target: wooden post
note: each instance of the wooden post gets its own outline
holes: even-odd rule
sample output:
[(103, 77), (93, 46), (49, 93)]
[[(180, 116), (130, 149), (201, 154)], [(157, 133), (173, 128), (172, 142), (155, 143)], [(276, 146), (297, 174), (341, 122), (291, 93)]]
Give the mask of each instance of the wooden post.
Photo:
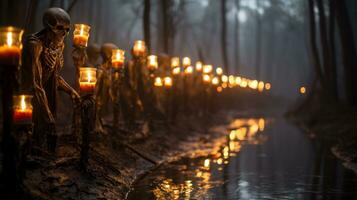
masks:
[(82, 139), (80, 157), (80, 166), (82, 170), (87, 171), (89, 155), (90, 141), (90, 135), (94, 132), (95, 128), (95, 120), (96, 112), (95, 99), (93, 94), (87, 94), (81, 97), (81, 118), (82, 126), (81, 135)]

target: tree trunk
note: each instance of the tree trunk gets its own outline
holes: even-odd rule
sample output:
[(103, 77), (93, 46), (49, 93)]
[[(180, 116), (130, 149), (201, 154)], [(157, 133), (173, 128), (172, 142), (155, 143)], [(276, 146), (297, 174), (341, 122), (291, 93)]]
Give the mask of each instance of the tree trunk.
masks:
[(310, 43), (311, 47), (312, 59), (318, 81), (322, 87), (324, 84), (324, 78), (322, 74), (320, 61), (319, 54), (316, 42), (316, 25), (315, 21), (314, 4), (313, 0), (308, 0), (309, 19), (310, 37)]
[(240, 72), (240, 44), (239, 40), (240, 36), (239, 27), (240, 24), (239, 19), (240, 1), (241, 0), (235, 0), (235, 4), (237, 11), (235, 18), (235, 22), (234, 37), (234, 50), (235, 60), (234, 58), (235, 63), (235, 67), (236, 71), (235, 72), (239, 74)]
[(229, 73), (229, 67), (227, 51), (227, 33), (226, 16), (226, 0), (221, 0), (221, 40), (222, 56), (224, 68), (226, 73)]
[(337, 87), (334, 86), (332, 75), (331, 58), (331, 54), (327, 33), (326, 19), (324, 6), (322, 0), (317, 0), (318, 13), (319, 17), (320, 36), (322, 51), (323, 59), (323, 64), (325, 79), (325, 84), (324, 88), (326, 93), (331, 100), (335, 100), (337, 92), (332, 89)]
[[(261, 18), (259, 13), (257, 9), (256, 13), (256, 61), (255, 65), (256, 69), (255, 73), (256, 75), (256, 79), (260, 79), (261, 77), (261, 71), (260, 67), (261, 57), (261, 22)], [(260, 0), (256, 0), (256, 3), (258, 9), (260, 6)]]
[(329, 21), (329, 33), (330, 45), (331, 61), (331, 79), (332, 93), (334, 97), (338, 100), (338, 96), (337, 77), (337, 65), (336, 60), (335, 33), (335, 7), (334, 2), (333, 0), (329, 0), (329, 14), (330, 12)]
[(150, 30), (151, 32), (150, 25), (150, 20), (151, 4), (151, 0), (144, 0), (144, 4), (143, 21), (143, 28), (144, 38), (148, 51), (149, 55), (150, 54), (151, 44), (151, 35)]
[(163, 33), (162, 37), (163, 35), (162, 41), (163, 39), (163, 52), (167, 54), (169, 54), (169, 19), (169, 10), (170, 0), (161, 0), (162, 16), (163, 24), (162, 29)]
[(339, 33), (341, 42), (342, 52), (342, 60), (344, 65), (345, 83), (346, 93), (349, 104), (353, 105), (357, 105), (357, 81), (353, 80), (357, 73), (357, 57), (356, 50), (354, 44), (354, 37), (346, 4), (345, 0), (333, 0), (334, 2), (336, 14), (337, 24), (339, 28)]

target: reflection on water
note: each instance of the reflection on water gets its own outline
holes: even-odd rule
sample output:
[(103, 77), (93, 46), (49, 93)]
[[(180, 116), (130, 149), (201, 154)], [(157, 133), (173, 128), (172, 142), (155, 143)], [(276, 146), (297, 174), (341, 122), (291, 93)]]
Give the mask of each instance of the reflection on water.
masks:
[(279, 119), (273, 123), (262, 118), (251, 118), (249, 119), (236, 119), (227, 127), (226, 140), (222, 143), (218, 143), (213, 149), (210, 156), (195, 158), (184, 158), (180, 160), (163, 166), (140, 182), (129, 195), (129, 199), (156, 199), (160, 200), (173, 199), (354, 199), (357, 195), (357, 179), (351, 172), (343, 168), (331, 155), (325, 144), (318, 143), (310, 140), (296, 128)]

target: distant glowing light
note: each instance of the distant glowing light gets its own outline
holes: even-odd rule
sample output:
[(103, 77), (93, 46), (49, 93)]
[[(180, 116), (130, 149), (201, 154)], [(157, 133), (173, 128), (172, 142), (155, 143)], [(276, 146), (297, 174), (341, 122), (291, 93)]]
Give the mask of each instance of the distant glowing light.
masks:
[(238, 14), (238, 18), (241, 23), (245, 23), (247, 20), (247, 16), (246, 12), (242, 10), (243, 11), (239, 11)]
[(210, 159), (205, 159), (204, 163), (204, 167), (208, 168), (210, 165)]
[(305, 94), (306, 92), (306, 88), (304, 87), (300, 87), (300, 92), (301, 94)]
[(270, 83), (266, 83), (265, 85), (265, 89), (268, 90), (272, 89), (271, 88), (271, 84)]

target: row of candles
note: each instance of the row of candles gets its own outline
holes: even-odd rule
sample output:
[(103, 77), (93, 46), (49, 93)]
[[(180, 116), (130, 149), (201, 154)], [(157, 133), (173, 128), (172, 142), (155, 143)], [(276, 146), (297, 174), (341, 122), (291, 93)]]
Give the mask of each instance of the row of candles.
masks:
[[(192, 66), (190, 57), (184, 57), (182, 60), (183, 72), (181, 70), (179, 57), (173, 57), (171, 60), (171, 73), (173, 77), (181, 74), (185, 76), (193, 74), (195, 71), (202, 74), (202, 81), (206, 84), (210, 83), (217, 88), (217, 92), (221, 92), (225, 88), (231, 88), (235, 86), (239, 86), (243, 88), (248, 87), (261, 91), (266, 90), (270, 90), (271, 86), (270, 83), (265, 83), (261, 81), (252, 80), (238, 76), (229, 75), (231, 76), (223, 75), (223, 68), (217, 67), (214, 74), (212, 65), (204, 64), (198, 60), (195, 64), (195, 67)], [(0, 65), (18, 65), (21, 56), (22, 44), (22, 38), (23, 30), (11, 27), (0, 28)], [(31, 121), (32, 117), (31, 95), (18, 95), (14, 97), (14, 110), (13, 119), (15, 123), (20, 122), (27, 122)], [(93, 93), (95, 89), (97, 79), (96, 74), (96, 68), (92, 67), (81, 67), (80, 69), (79, 80), (80, 92), (87, 93)], [(73, 45), (79, 47), (86, 47), (88, 43), (90, 26), (83, 24), (74, 24), (75, 29), (73, 33)], [(114, 70), (119, 70), (124, 67), (125, 57), (125, 51), (121, 49), (114, 49), (112, 52), (112, 66)], [(154, 86), (160, 87), (164, 86), (170, 88), (173, 84), (173, 80), (169, 75), (163, 78), (157, 76), (154, 80)], [(146, 52), (146, 47), (144, 41), (139, 40), (134, 42), (133, 51), (134, 56), (144, 56)], [(151, 75), (158, 68), (158, 59), (156, 55), (149, 55), (147, 58), (147, 67)]]

